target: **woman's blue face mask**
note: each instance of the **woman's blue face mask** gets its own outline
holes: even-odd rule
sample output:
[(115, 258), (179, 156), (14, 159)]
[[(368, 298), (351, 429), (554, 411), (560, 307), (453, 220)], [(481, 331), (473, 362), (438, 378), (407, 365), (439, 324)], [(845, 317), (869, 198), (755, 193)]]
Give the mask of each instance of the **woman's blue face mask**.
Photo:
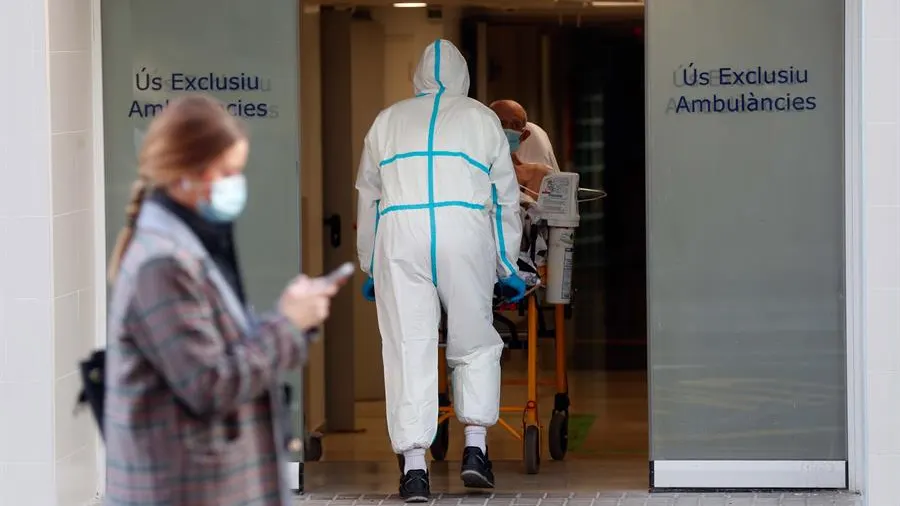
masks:
[(247, 183), (244, 174), (237, 174), (212, 181), (210, 188), (210, 198), (201, 200), (198, 204), (198, 210), (201, 216), (214, 223), (226, 223), (234, 221), (244, 210), (247, 199)]
[(503, 129), (506, 135), (509, 143), (510, 148), (510, 152), (513, 153), (517, 151), (520, 145), (522, 133), (516, 130), (508, 129)]

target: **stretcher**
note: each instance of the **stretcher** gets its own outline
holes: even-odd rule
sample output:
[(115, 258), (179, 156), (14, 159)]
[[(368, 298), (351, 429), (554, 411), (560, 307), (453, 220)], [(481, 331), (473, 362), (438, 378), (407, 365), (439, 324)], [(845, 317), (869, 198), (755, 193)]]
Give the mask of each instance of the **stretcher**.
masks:
[[(548, 329), (543, 317), (543, 310), (540, 300), (540, 281), (545, 273), (545, 267), (537, 267), (536, 276), (522, 276), (531, 282), (522, 301), (512, 303), (496, 294), (494, 300), (494, 323), (498, 326), (506, 348), (510, 350), (527, 350), (527, 377), (523, 380), (504, 380), (503, 385), (526, 385), (527, 394), (522, 404), (501, 405), (498, 424), (514, 437), (522, 442), (525, 469), (528, 474), (537, 474), (540, 468), (543, 430), (539, 413), (538, 385), (548, 385), (554, 387), (556, 392), (550, 423), (547, 434), (551, 459), (563, 460), (567, 452), (568, 440), (569, 400), (566, 361), (565, 322), (571, 315), (571, 303), (566, 305), (554, 305), (554, 325), (552, 329)], [(442, 312), (439, 334), (439, 411), (437, 433), (430, 449), (433, 458), (438, 461), (446, 459), (449, 446), (450, 420), (455, 414), (450, 393), (448, 368), (446, 358), (447, 329), (446, 314)], [(555, 370), (552, 378), (539, 378), (537, 363), (539, 338), (552, 338), (555, 343)], [(524, 343), (519, 337), (519, 332), (515, 322), (502, 314), (511, 310), (517, 310), (521, 316), (527, 316), (527, 328)], [(522, 413), (521, 428), (515, 427), (501, 416), (505, 413)], [(524, 273), (529, 273), (533, 265), (519, 259), (519, 268)]]
[[(574, 231), (580, 220), (578, 208), (581, 203), (599, 200), (606, 196), (605, 191), (578, 187), (579, 174), (569, 172), (544, 176), (536, 200), (525, 195), (521, 200), (524, 230), (518, 263), (520, 275), (528, 287), (524, 298), (513, 304), (495, 292), (493, 317), (495, 327), (500, 326), (505, 347), (510, 350), (527, 350), (527, 374), (525, 380), (506, 380), (503, 384), (526, 385), (526, 397), (523, 404), (501, 405), (498, 424), (523, 444), (522, 456), (527, 474), (537, 474), (540, 468), (543, 431), (538, 402), (538, 385), (548, 385), (556, 389), (549, 426), (546, 431), (550, 456), (554, 460), (564, 460), (568, 449), (569, 401), (566, 356), (566, 320), (571, 318), (576, 291), (572, 286)], [(446, 460), (449, 445), (449, 419), (455, 415), (449, 385), (450, 378), (446, 359), (447, 329), (446, 315), (443, 310), (439, 328), (439, 410), (436, 435), (430, 447), (432, 457), (439, 461)], [(539, 378), (537, 363), (538, 341), (542, 338), (554, 339), (555, 369), (552, 378)], [(502, 314), (510, 310), (517, 310), (520, 316), (525, 316), (527, 327), (524, 343), (520, 340), (517, 324)], [(521, 429), (513, 426), (501, 416), (505, 413), (521, 413)], [(544, 308), (549, 305), (554, 310), (553, 327), (548, 329), (544, 316)], [(400, 455), (397, 460), (403, 472), (403, 459)]]
[[(564, 460), (567, 451), (569, 408), (570, 403), (566, 367), (565, 321), (571, 317), (571, 304), (554, 306), (554, 326), (548, 329), (540, 299), (541, 279), (546, 271), (544, 266), (534, 267), (534, 263), (520, 257), (518, 264), (520, 272), (528, 287), (522, 300), (513, 304), (496, 292), (494, 298), (494, 322), (508, 350), (527, 350), (527, 376), (525, 380), (503, 380), (504, 385), (527, 385), (527, 396), (522, 404), (500, 406), (500, 413), (522, 413), (521, 431), (501, 417), (497, 423), (523, 444), (523, 459), (527, 474), (537, 474), (540, 468), (543, 429), (538, 408), (538, 385), (555, 386), (556, 393), (548, 432), (550, 456), (555, 460)], [(436, 435), (429, 449), (435, 461), (444, 461), (448, 455), (450, 418), (455, 416), (449, 386), (449, 373), (446, 356), (447, 336), (447, 317), (442, 307), (439, 329), (438, 391), (439, 411)], [(555, 340), (555, 375), (551, 378), (539, 378), (537, 369), (538, 341), (541, 337)], [(299, 492), (303, 491), (303, 461), (318, 461), (322, 455), (322, 434), (312, 432), (306, 434), (305, 443), (299, 447), (300, 481)], [(527, 316), (526, 339), (522, 341), (516, 323), (502, 313), (517, 310), (520, 316)], [(397, 455), (401, 473), (404, 466), (403, 455)], [(286, 402), (292, 405), (290, 393), (286, 391)], [(536, 251), (533, 244), (529, 251)]]
[[(578, 188), (579, 176), (573, 172), (545, 176), (536, 200), (525, 195), (521, 200), (524, 230), (518, 263), (520, 275), (528, 287), (525, 297), (519, 302), (511, 303), (495, 292), (493, 317), (495, 327), (501, 327), (505, 347), (510, 350), (527, 350), (527, 374), (525, 380), (505, 380), (504, 385), (526, 385), (526, 397), (523, 404), (501, 405), (498, 424), (523, 444), (522, 456), (527, 474), (537, 474), (540, 469), (543, 433), (538, 400), (538, 386), (550, 385), (556, 390), (549, 426), (546, 431), (550, 456), (554, 460), (564, 460), (568, 449), (568, 429), (570, 401), (568, 390), (565, 329), (567, 319), (571, 318), (575, 290), (571, 288), (572, 232), (579, 222), (578, 203), (604, 198), (605, 191)], [(439, 334), (439, 409), (437, 433), (430, 449), (433, 458), (441, 462), (448, 456), (450, 419), (455, 415), (449, 385), (450, 378), (446, 359), (447, 327), (446, 313), (442, 312)], [(554, 339), (555, 369), (552, 378), (540, 378), (537, 365), (538, 341), (542, 338)], [(510, 310), (517, 310), (520, 316), (526, 316), (527, 328), (524, 344), (520, 338), (517, 324), (502, 314)], [(544, 317), (545, 301), (558, 301), (550, 305), (554, 312), (554, 325), (549, 330)], [(513, 426), (501, 416), (505, 413), (522, 413), (521, 429)], [(553, 266), (552, 277), (548, 277), (548, 266)], [(398, 455), (398, 462), (403, 469), (403, 457)], [(596, 195), (579, 198), (583, 192)], [(568, 229), (568, 235), (560, 234), (563, 229)]]

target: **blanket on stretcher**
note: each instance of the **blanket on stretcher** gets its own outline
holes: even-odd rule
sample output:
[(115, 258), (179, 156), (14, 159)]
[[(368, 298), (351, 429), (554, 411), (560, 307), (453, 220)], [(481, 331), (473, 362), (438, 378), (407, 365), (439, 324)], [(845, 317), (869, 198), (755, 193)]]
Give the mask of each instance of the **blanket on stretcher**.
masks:
[(538, 208), (532, 199), (524, 195), (520, 202), (524, 229), (517, 263), (520, 270), (520, 275), (528, 286), (540, 285), (540, 278), (538, 274), (538, 267), (546, 266), (548, 248), (549, 232), (545, 222), (541, 222)]

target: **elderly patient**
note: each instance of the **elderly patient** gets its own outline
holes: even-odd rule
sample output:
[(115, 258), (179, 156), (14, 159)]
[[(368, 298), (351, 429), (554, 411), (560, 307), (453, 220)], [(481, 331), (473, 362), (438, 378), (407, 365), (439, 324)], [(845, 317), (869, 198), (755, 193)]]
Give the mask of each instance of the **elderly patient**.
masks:
[(492, 103), (490, 107), (498, 117), (509, 141), (511, 153), (519, 185), (527, 189), (527, 194), (523, 196), (523, 204), (533, 203), (533, 198), (538, 194), (542, 180), (546, 175), (560, 172), (548, 135), (542, 128), (528, 120), (527, 113), (523, 106), (512, 100), (499, 100)]
[(512, 100), (500, 100), (492, 103), (490, 107), (498, 117), (505, 132), (510, 146), (510, 151), (518, 182), (521, 188), (520, 198), (523, 220), (523, 238), (518, 259), (521, 275), (528, 285), (538, 284), (537, 268), (546, 263), (548, 237), (546, 228), (534, 226), (539, 223), (539, 211), (535, 205), (544, 176), (560, 172), (548, 135), (541, 127), (528, 121), (526, 110), (518, 103)]

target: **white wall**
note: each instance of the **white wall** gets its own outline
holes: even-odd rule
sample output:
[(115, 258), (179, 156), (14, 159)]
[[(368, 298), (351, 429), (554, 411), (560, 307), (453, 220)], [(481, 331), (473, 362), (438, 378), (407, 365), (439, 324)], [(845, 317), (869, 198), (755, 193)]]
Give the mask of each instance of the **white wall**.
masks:
[(458, 12), (453, 9), (444, 9), (442, 19), (438, 20), (429, 20), (425, 9), (413, 8), (388, 8), (373, 9), (373, 18), (384, 27), (385, 52), (384, 61), (384, 107), (388, 106), (398, 101), (409, 98), (412, 94), (412, 78), (419, 59), (424, 49), (438, 38), (446, 38), (455, 44), (460, 45), (458, 25), (454, 31), (454, 21), (458, 22)]
[[(358, 163), (362, 155), (365, 138), (371, 125), (384, 106), (385, 84), (388, 80), (383, 66), (387, 57), (385, 30), (378, 22), (355, 20), (350, 23), (349, 103), (353, 105), (350, 114), (350, 164), (341, 166), (351, 171), (346, 180), (350, 185), (341, 184), (347, 191), (350, 218), (355, 224), (357, 194), (353, 185), (357, 176)], [(355, 323), (353, 335), (354, 363), (354, 396), (357, 401), (383, 400), (385, 395), (381, 340), (378, 332), (376, 306), (362, 298), (362, 292), (357, 288), (353, 294), (353, 319)], [(367, 278), (361, 271), (357, 271), (354, 281), (356, 287), (361, 287)], [(348, 238), (349, 248), (355, 252), (355, 233)]]
[(91, 79), (91, 6), (89, 0), (4, 0), (0, 5), (0, 65), (4, 70), (4, 79), (0, 80), (0, 96), (6, 97), (4, 113), (0, 120), (0, 235), (3, 246), (0, 261), (0, 412), (0, 504), (56, 505), (85, 504), (97, 491), (96, 437), (88, 414), (75, 418), (72, 411), (79, 384), (76, 369), (78, 360), (88, 354), (95, 341), (93, 184), (94, 176)]
[(864, 305), (863, 330), (865, 337), (864, 369), (866, 373), (866, 394), (864, 428), (867, 444), (865, 497), (869, 506), (892, 506), (900, 503), (897, 498), (896, 480), (900, 473), (900, 150), (900, 26), (900, 0), (859, 0), (863, 4), (862, 103), (863, 213)]

